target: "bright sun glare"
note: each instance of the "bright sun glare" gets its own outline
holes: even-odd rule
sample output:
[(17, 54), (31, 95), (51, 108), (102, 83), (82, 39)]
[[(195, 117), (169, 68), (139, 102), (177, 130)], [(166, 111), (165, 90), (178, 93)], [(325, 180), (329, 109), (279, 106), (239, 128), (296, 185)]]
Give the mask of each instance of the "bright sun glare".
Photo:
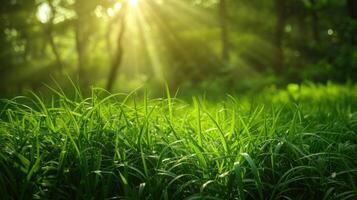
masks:
[(37, 13), (37, 17), (39, 21), (43, 23), (47, 23), (49, 21), (51, 14), (51, 10), (50, 6), (46, 3), (42, 3), (38, 8)]
[(137, 6), (138, 4), (138, 0), (129, 0), (129, 5), (132, 6)]

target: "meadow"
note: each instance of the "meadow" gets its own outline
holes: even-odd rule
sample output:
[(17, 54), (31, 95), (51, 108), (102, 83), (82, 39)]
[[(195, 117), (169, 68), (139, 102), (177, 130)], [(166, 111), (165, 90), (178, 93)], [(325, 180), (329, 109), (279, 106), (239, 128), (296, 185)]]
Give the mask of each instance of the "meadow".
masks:
[(151, 98), (149, 92), (135, 91), (128, 94), (121, 93), (113, 94), (99, 88), (93, 88), (91, 97), (84, 98), (78, 88), (74, 89), (76, 95), (70, 97), (59, 88), (53, 90), (52, 98), (43, 99), (41, 95), (34, 93), (0, 101), (0, 191), (2, 199), (264, 199), (357, 199), (357, 86), (353, 84), (340, 85), (329, 83), (327, 84), (291, 84), (281, 89), (271, 87), (253, 95), (232, 95), (220, 96), (220, 99), (211, 99), (203, 95), (184, 100), (167, 89), (166, 94), (161, 98)]
[(206, 199), (239, 200), (357, 200), (357, 0), (2, 0), (0, 6), (0, 200), (52, 199), (109, 199), (186, 200)]

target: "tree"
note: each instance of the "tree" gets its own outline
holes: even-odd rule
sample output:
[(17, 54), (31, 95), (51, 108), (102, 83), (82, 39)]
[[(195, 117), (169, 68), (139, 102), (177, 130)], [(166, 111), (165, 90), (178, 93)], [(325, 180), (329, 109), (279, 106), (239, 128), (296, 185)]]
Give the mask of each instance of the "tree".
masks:
[(47, 2), (49, 6), (51, 9), (51, 16), (49, 20), (46, 28), (46, 32), (49, 42), (51, 49), (55, 57), (57, 64), (59, 68), (59, 71), (62, 71), (64, 67), (60, 54), (60, 53), (55, 43), (54, 38), (53, 31), (54, 21), (57, 12), (55, 7), (53, 4), (53, 0), (48, 0)]
[(91, 14), (94, 10), (98, 4), (97, 1), (93, 0), (89, 1), (85, 0), (76, 0), (74, 4), (74, 11), (76, 12), (77, 18), (75, 22), (75, 36), (76, 46), (78, 58), (78, 74), (80, 78), (80, 82), (85, 85), (86, 85), (86, 81), (85, 68), (88, 67), (89, 63), (89, 57), (88, 52), (89, 44), (89, 40), (91, 33), (90, 27), (92, 15)]
[(122, 9), (120, 10), (119, 19), (119, 30), (118, 34), (115, 54), (113, 56), (111, 64), (110, 73), (109, 72), (106, 88), (109, 91), (111, 91), (114, 85), (116, 80), (117, 74), (121, 65), (123, 53), (123, 39), (126, 28), (126, 21), (127, 7), (127, 3), (126, 1), (123, 5)]

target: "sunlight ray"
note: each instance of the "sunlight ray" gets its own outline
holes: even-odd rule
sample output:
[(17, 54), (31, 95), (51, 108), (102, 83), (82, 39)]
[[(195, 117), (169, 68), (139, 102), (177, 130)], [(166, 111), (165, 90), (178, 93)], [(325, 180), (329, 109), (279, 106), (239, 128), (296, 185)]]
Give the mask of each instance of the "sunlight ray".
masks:
[(164, 57), (162, 54), (160, 57), (159, 52), (158, 45), (152, 33), (152, 27), (150, 27), (147, 21), (141, 12), (138, 15), (138, 26), (145, 45), (145, 49), (147, 53), (150, 60), (151, 65), (153, 69), (156, 79), (160, 81), (163, 81), (164, 76), (163, 75), (163, 61)]

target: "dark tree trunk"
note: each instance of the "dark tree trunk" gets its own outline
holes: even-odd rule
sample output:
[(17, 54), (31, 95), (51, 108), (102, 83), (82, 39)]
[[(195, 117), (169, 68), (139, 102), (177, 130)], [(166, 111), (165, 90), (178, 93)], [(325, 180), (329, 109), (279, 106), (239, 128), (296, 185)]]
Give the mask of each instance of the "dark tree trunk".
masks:
[(128, 5), (124, 4), (122, 9), (121, 10), (120, 22), (119, 24), (120, 28), (117, 40), (117, 45), (115, 55), (114, 53), (113, 57), (109, 74), (107, 82), (106, 89), (109, 91), (111, 91), (115, 83), (117, 76), (117, 74), (121, 65), (123, 53), (123, 39), (126, 28), (126, 14), (127, 6)]
[(48, 0), (48, 3), (52, 11), (52, 15), (48, 23), (49, 23), (47, 29), (48, 38), (51, 49), (55, 57), (57, 65), (58, 65), (60, 71), (62, 72), (64, 66), (59, 52), (57, 47), (54, 41), (53, 31), (53, 27), (54, 21), (56, 15), (56, 11), (54, 6), (52, 2), (52, 0)]
[(48, 37), (49, 37), (49, 41), (51, 48), (56, 60), (56, 62), (59, 68), (59, 71), (62, 71), (64, 67), (60, 54), (56, 45), (54, 41), (54, 38), (52, 32), (47, 33), (49, 34)]
[(84, 29), (85, 28), (80, 25), (84, 23), (80, 16), (78, 16), (75, 29), (76, 42), (76, 46), (78, 59), (78, 76), (84, 78), (84, 70), (87, 65), (87, 59), (88, 61), (87, 54), (87, 44), (88, 38)]
[(222, 58), (225, 64), (227, 64), (228, 63), (230, 58), (229, 55), (229, 45), (228, 34), (227, 19), (226, 0), (220, 0), (219, 3), (219, 12), (220, 22), (221, 34)]
[(276, 50), (276, 61), (274, 69), (277, 74), (282, 74), (284, 70), (283, 68), (284, 62), (283, 42), (284, 36), (284, 30), (285, 28), (287, 15), (286, 0), (275, 0), (275, 6), (277, 15), (277, 19), (275, 27), (275, 34), (274, 34)]
[(95, 1), (77, 0), (76, 0), (74, 5), (74, 9), (77, 15), (77, 19), (75, 23), (75, 35), (76, 45), (78, 60), (78, 77), (80, 78), (80, 82), (82, 86), (86, 86), (88, 80), (86, 80), (86, 73), (85, 69), (89, 67), (89, 57), (88, 53), (89, 43), (90, 31), (91, 17), (91, 13), (95, 8), (96, 6)]
[(357, 1), (355, 0), (347, 0), (347, 5), (350, 17), (355, 20), (357, 20)]

